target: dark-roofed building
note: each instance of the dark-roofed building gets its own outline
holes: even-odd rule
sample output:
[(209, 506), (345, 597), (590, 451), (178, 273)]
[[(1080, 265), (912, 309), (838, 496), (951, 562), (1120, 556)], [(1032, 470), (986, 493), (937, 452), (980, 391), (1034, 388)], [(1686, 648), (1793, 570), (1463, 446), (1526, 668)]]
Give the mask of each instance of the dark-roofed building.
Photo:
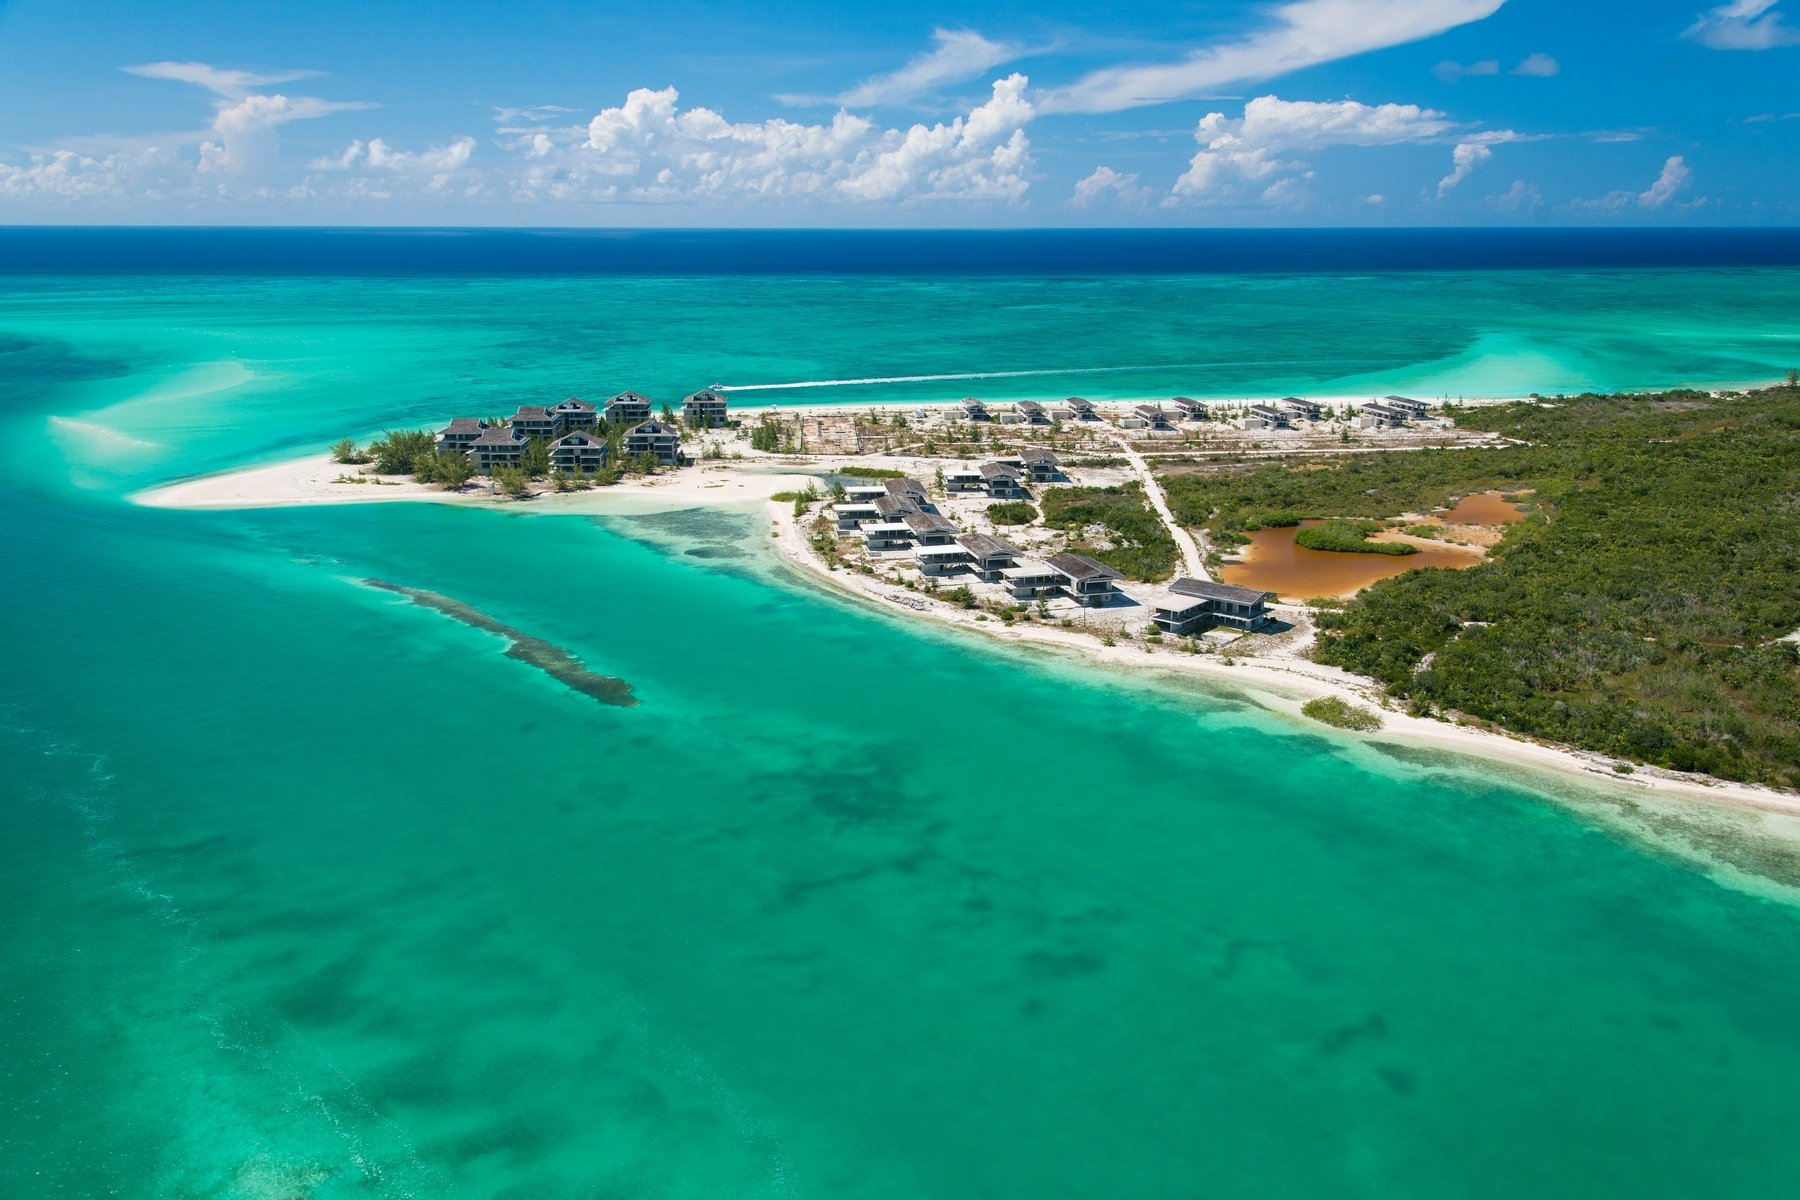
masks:
[(881, 495), (874, 500), (871, 505), (879, 515), (880, 521), (892, 523), (903, 522), (906, 516), (924, 511), (913, 497), (906, 495), (897, 496), (889, 495)]
[(646, 453), (654, 454), (663, 465), (676, 465), (680, 460), (681, 439), (678, 430), (658, 420), (647, 420), (626, 431), (623, 441), (623, 453), (633, 457)]
[(1405, 410), (1378, 401), (1371, 401), (1360, 404), (1357, 425), (1362, 428), (1398, 428), (1406, 426), (1411, 418), (1411, 414)]
[(1245, 414), (1237, 423), (1240, 428), (1247, 430), (1288, 428), (1290, 423), (1290, 415), (1288, 411), (1277, 406), (1265, 404), (1253, 404), (1248, 406)]
[(1186, 396), (1178, 396), (1173, 398), (1171, 402), (1179, 417), (1184, 420), (1204, 420), (1208, 418), (1209, 413), (1206, 405), (1200, 401)]
[(990, 496), (999, 497), (1015, 497), (1025, 494), (1021, 481), (1019, 468), (1000, 462), (991, 462), (980, 465), (979, 471), (985, 488)]
[(1080, 420), (1088, 420), (1097, 419), (1095, 408), (1091, 402), (1081, 397), (1070, 397), (1063, 402), (1063, 407)]
[(555, 419), (545, 406), (520, 406), (508, 423), (522, 437), (528, 440), (534, 439), (553, 440), (558, 434)]
[(1222, 625), (1245, 631), (1259, 630), (1271, 620), (1267, 608), (1268, 602), (1274, 598), (1274, 593), (1203, 580), (1181, 577), (1169, 585), (1170, 597), (1155, 604), (1153, 620), (1158, 629), (1175, 634), (1188, 634), (1201, 628)]
[(984, 402), (972, 397), (961, 400), (959, 408), (964, 418), (973, 421), (983, 421), (991, 419), (988, 410)]
[(1077, 603), (1087, 606), (1103, 606), (1117, 593), (1116, 584), (1122, 577), (1118, 572), (1087, 556), (1071, 553), (1062, 553), (1047, 559), (1047, 566), (1060, 577), (1060, 585)]
[(550, 445), (549, 460), (551, 469), (574, 475), (592, 475), (606, 467), (609, 453), (606, 442), (589, 431), (577, 431), (569, 433)]
[(1019, 456), (1023, 468), (1028, 471), (1034, 480), (1042, 482), (1060, 478), (1062, 474), (1059, 457), (1050, 450), (1039, 447), (1028, 447), (1021, 450)]
[(483, 429), (478, 437), (468, 444), (467, 453), (477, 473), (488, 475), (497, 467), (519, 465), (527, 442), (514, 428), (496, 426)]
[(1038, 402), (1028, 400), (1017, 402), (1014, 407), (1023, 422), (1027, 424), (1048, 424), (1048, 418), (1044, 406)]
[(1002, 571), (1015, 565), (1020, 553), (1016, 548), (997, 538), (984, 534), (972, 533), (962, 535), (956, 538), (957, 543), (968, 552), (972, 565), (979, 576), (985, 581), (994, 582), (1000, 580)]
[(1276, 405), (1291, 414), (1310, 420), (1318, 420), (1324, 418), (1325, 410), (1322, 405), (1297, 397), (1289, 396), (1276, 401)]
[(627, 426), (649, 420), (652, 412), (652, 403), (650, 399), (634, 391), (627, 390), (611, 398), (604, 407), (604, 419), (611, 424)]
[(901, 518), (912, 533), (915, 542), (920, 545), (942, 545), (953, 541), (958, 533), (957, 527), (941, 516), (933, 513), (913, 512)]
[(598, 424), (598, 414), (595, 406), (575, 397), (570, 397), (549, 409), (558, 436), (579, 430), (593, 430)]
[(1419, 419), (1427, 416), (1429, 407), (1427, 403), (1407, 397), (1396, 395), (1383, 396), (1382, 402), (1390, 407), (1407, 412), (1412, 419)]
[(1135, 406), (1132, 411), (1135, 417), (1143, 422), (1144, 427), (1151, 429), (1166, 429), (1170, 428), (1167, 412), (1159, 405), (1144, 404)]
[(684, 398), (682, 409), (683, 420), (691, 427), (705, 429), (724, 427), (728, 421), (728, 406), (725, 396), (711, 388), (704, 388)]
[(888, 495), (895, 498), (909, 498), (922, 507), (926, 504), (928, 497), (927, 491), (923, 484), (916, 480), (908, 477), (886, 479), (882, 485)]
[(453, 450), (466, 452), (469, 448), (480, 436), (485, 427), (484, 423), (477, 418), (467, 417), (453, 418), (450, 424), (438, 432), (435, 444), (439, 453)]

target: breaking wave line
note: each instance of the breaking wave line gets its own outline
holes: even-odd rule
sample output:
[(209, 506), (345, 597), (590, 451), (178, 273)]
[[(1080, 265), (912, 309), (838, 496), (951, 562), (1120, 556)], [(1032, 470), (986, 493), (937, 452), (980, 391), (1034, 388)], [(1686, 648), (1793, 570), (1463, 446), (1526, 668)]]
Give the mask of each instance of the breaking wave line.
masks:
[(725, 393), (953, 381), (1106, 374), (1250, 367), (1347, 366), (1392, 365), (1383, 360), (1332, 360), (1329, 364), (1316, 360), (1273, 360), (1263, 361), (1185, 363), (1120, 366), (1047, 368), (999, 371), (946, 373), (744, 384), (713, 384), (713, 389)]

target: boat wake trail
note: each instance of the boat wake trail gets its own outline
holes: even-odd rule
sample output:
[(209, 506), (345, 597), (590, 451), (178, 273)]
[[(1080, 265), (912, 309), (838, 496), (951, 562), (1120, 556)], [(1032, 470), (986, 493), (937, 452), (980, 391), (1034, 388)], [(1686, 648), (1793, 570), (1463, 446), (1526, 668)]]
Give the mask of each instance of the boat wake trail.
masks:
[(713, 389), (727, 393), (1000, 379), (1144, 373), (1170, 371), (1216, 370), (1226, 368), (1336, 368), (1392, 365), (1383, 360), (1271, 360), (1267, 361), (1202, 362), (1082, 367), (1061, 367), (998, 371), (945, 373), (742, 384), (714, 384)]

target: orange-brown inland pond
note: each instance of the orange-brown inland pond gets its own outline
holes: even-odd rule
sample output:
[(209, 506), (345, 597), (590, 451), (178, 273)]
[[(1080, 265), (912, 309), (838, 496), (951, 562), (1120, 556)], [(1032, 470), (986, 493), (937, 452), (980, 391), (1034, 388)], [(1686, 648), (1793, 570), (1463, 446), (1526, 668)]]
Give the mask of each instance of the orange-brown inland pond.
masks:
[[(1248, 533), (1250, 544), (1244, 548), (1241, 561), (1224, 563), (1221, 576), (1225, 583), (1273, 592), (1285, 599), (1300, 600), (1328, 596), (1348, 596), (1378, 580), (1422, 568), (1467, 568), (1483, 561), (1480, 551), (1397, 538), (1388, 534), (1378, 535), (1378, 540), (1408, 540), (1421, 547), (1419, 553), (1407, 556), (1319, 551), (1294, 544), (1297, 527), (1268, 527)], [(1309, 520), (1303, 526), (1320, 524)]]
[(1460, 525), (1500, 525), (1514, 523), (1523, 519), (1523, 512), (1512, 497), (1497, 491), (1489, 491), (1465, 496), (1453, 507), (1443, 514), (1441, 519), (1447, 524)]

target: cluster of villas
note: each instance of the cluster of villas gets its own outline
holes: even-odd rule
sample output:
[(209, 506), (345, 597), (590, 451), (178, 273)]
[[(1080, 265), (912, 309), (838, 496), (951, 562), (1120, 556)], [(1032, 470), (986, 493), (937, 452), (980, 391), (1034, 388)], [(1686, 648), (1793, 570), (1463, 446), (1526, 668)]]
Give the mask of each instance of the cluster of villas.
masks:
[[(623, 428), (621, 451), (627, 459), (649, 454), (665, 467), (682, 463), (680, 427), (652, 416), (652, 400), (634, 391), (625, 391), (600, 406), (572, 397), (552, 406), (522, 406), (509, 418), (494, 423), (471, 417), (457, 417), (435, 435), (438, 452), (465, 452), (478, 473), (490, 475), (498, 468), (519, 466), (531, 441), (547, 442), (551, 469), (573, 475), (593, 475), (609, 466), (610, 448), (600, 429), (601, 424)], [(685, 397), (682, 407), (682, 422), (693, 429), (721, 428), (729, 422), (726, 397), (709, 387)]]
[[(897, 478), (881, 484), (846, 488), (845, 500), (832, 507), (839, 532), (859, 532), (870, 554), (908, 552), (926, 578), (940, 578), (966, 574), (984, 583), (998, 585), (1014, 600), (1023, 603), (1063, 596), (1084, 607), (1104, 607), (1125, 597), (1119, 586), (1123, 576), (1097, 560), (1077, 553), (1061, 553), (1038, 560), (994, 535), (964, 532), (934, 509), (922, 484), (910, 478)], [(1267, 608), (1274, 594), (1183, 577), (1167, 586), (1167, 596), (1153, 603), (1155, 626), (1178, 635), (1220, 625), (1247, 632), (1263, 629), (1272, 619)], [(1049, 459), (1030, 460), (1020, 468), (1034, 478), (1051, 479), (1057, 468), (1054, 455), (1042, 452)], [(981, 470), (944, 474), (947, 490), (953, 478), (982, 478)], [(1007, 460), (983, 466), (1011, 466)]]
[[(1074, 396), (1052, 407), (1033, 401), (1021, 401), (1004, 410), (993, 409), (977, 398), (963, 399), (956, 410), (965, 420), (1034, 426), (1050, 424), (1053, 420), (1100, 421), (1102, 416), (1089, 400)], [(1167, 404), (1136, 404), (1117, 418), (1119, 428), (1171, 432), (1179, 422), (1219, 420), (1205, 402), (1179, 395)], [(1320, 421), (1328, 415), (1324, 405), (1292, 396), (1270, 402), (1249, 404), (1231, 423), (1242, 430), (1292, 429), (1297, 421)], [(1398, 428), (1428, 415), (1428, 404), (1402, 396), (1390, 396), (1360, 404), (1355, 420), (1360, 428)]]

